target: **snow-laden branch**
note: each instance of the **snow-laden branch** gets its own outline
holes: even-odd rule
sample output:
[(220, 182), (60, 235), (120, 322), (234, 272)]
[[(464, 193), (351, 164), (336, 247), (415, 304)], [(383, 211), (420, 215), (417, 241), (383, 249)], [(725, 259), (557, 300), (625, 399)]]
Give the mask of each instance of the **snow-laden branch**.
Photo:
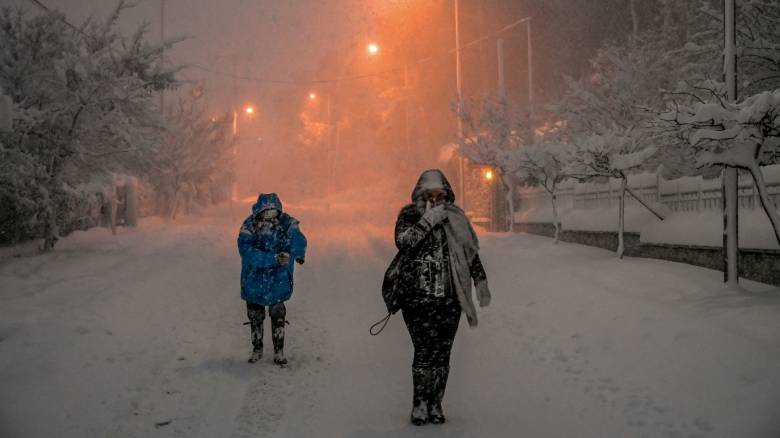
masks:
[(737, 167), (750, 171), (758, 189), (762, 204), (773, 226), (777, 240), (780, 244), (780, 217), (776, 206), (772, 205), (766, 193), (761, 166), (777, 163), (780, 156), (780, 89), (755, 94), (740, 102), (723, 105), (719, 103), (701, 103), (688, 106), (675, 106), (659, 116), (661, 119), (677, 127), (688, 141), (697, 148), (696, 161), (699, 167), (718, 165)]
[[(657, 153), (657, 148), (651, 145), (637, 132), (630, 130), (614, 130), (604, 134), (593, 134), (574, 141), (571, 150), (567, 152), (565, 172), (573, 177), (583, 180), (597, 178), (616, 178), (621, 180), (621, 189), (619, 194), (618, 255), (621, 259), (624, 251), (625, 202), (628, 174), (632, 171), (639, 169), (646, 164), (649, 158)], [(661, 218), (663, 217), (644, 200), (640, 203)], [(632, 193), (632, 196), (639, 196)]]

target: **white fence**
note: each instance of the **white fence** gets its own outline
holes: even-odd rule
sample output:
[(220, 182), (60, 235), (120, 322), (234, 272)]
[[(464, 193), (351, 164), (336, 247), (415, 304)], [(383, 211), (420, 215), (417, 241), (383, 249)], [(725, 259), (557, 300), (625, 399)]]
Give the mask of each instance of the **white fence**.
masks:
[[(666, 180), (653, 172), (628, 176), (628, 187), (648, 202), (659, 202), (671, 211), (697, 211), (721, 208), (721, 178), (707, 179), (700, 177), (685, 177), (673, 180)], [(607, 208), (618, 205), (620, 192), (620, 179), (613, 179), (603, 183), (579, 183), (572, 180), (561, 184), (558, 191), (558, 204), (560, 209), (586, 209)], [(550, 195), (541, 187), (518, 187), (516, 191), (517, 196), (516, 211), (522, 211), (550, 207)], [(750, 209), (761, 208), (760, 201), (751, 176), (747, 174), (740, 174), (738, 189), (740, 207)], [(780, 207), (780, 165), (763, 167), (763, 171), (770, 199), (776, 208)], [(627, 205), (635, 205), (639, 203), (627, 193), (626, 198)]]

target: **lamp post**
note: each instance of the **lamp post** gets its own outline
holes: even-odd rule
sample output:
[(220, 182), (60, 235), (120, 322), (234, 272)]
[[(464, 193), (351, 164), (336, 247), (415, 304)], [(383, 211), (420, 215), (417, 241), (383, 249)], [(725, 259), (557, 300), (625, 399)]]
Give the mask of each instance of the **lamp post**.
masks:
[[(257, 114), (257, 110), (256, 105), (252, 104), (247, 104), (239, 111), (236, 107), (232, 112), (232, 131), (234, 139), (238, 136), (239, 130), (239, 116), (243, 113), (245, 117), (253, 118)], [(234, 144), (234, 155), (236, 152)]]
[(496, 224), (497, 220), (497, 216), (495, 213), (495, 183), (493, 185), (494, 173), (491, 167), (486, 167), (483, 171), (482, 175), (484, 179), (487, 186), (488, 197), (488, 201), (487, 212), (489, 220), (488, 225), (490, 231), (494, 231), (497, 229)]
[[(326, 100), (326, 110), (327, 128), (326, 133), (327, 137), (326, 150), (326, 197), (330, 195), (332, 185), (333, 171), (332, 154), (333, 156), (332, 145), (332, 125), (331, 94), (328, 92)], [(317, 102), (320, 96), (316, 92), (312, 91), (307, 95), (310, 102)]]
[(404, 90), (405, 100), (404, 104), (405, 132), (405, 139), (406, 153), (405, 162), (409, 164), (409, 168), (411, 168), (411, 149), (410, 126), (409, 106), (410, 102), (409, 81), (409, 66), (407, 62), (404, 67)]
[[(463, 136), (463, 129), (461, 117), (462, 96), (461, 75), (460, 41), (459, 22), (459, 0), (454, 0), (455, 37), (456, 78), (457, 100), (458, 98), (457, 109), (457, 135), (459, 142)], [(458, 174), (461, 205), (462, 209), (466, 212), (465, 185), (465, 158), (459, 154), (458, 166), (459, 170)]]
[[(533, 144), (535, 130), (533, 125), (534, 117), (534, 95), (533, 72), (533, 50), (531, 26), (531, 17), (526, 17), (518, 22), (526, 22), (527, 46), (527, 56), (528, 102), (527, 123), (528, 127), (527, 138), (526, 140), (528, 144)], [(507, 93), (504, 75), (504, 39), (497, 39), (498, 68), (498, 89), (499, 99), (502, 101), (506, 99)]]
[[(335, 143), (333, 139), (332, 100), (333, 93), (338, 97), (341, 86), (341, 81), (337, 81), (335, 92), (331, 89), (327, 94), (326, 104), (327, 118), (327, 134), (328, 138), (327, 147), (327, 175), (326, 192), (328, 196), (333, 188), (333, 182), (340, 143), (340, 131), (338, 121), (336, 123)], [(372, 57), (376, 57), (380, 55), (381, 51), (381, 46), (376, 41), (370, 41), (365, 47), (367, 56)], [(309, 99), (313, 101), (320, 97), (313, 91), (309, 93)], [(348, 63), (343, 61), (340, 77), (344, 75)], [(350, 50), (348, 56), (355, 56), (357, 52)]]
[(529, 144), (534, 144), (533, 112), (534, 99), (533, 84), (533, 72), (532, 55), (533, 53), (531, 27), (531, 19), (529, 16), (527, 20), (527, 52), (528, 74), (528, 114), (529, 136)]

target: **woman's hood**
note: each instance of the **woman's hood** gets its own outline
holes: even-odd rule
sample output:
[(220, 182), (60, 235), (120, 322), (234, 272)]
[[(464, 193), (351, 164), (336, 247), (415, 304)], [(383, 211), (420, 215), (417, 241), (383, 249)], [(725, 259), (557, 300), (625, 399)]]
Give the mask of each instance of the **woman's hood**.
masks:
[(423, 172), (419, 178), (413, 190), (411, 197), (413, 203), (415, 203), (421, 199), (423, 193), (427, 190), (441, 189), (446, 192), (445, 198), (449, 203), (454, 203), (455, 199), (455, 195), (449, 182), (441, 170), (437, 169), (430, 169)]

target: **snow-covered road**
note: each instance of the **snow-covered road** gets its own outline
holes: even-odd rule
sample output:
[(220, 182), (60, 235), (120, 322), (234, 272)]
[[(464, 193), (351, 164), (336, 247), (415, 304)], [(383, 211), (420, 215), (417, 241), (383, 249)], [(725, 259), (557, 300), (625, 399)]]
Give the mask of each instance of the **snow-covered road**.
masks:
[(52, 254), (0, 261), (0, 437), (10, 437), (386, 437), (779, 437), (780, 425), (780, 295), (767, 285), (744, 282), (755, 293), (735, 294), (720, 289), (721, 273), (685, 265), (645, 259), (616, 260), (610, 252), (529, 235), (482, 235), (483, 257), (493, 293), (493, 304), (480, 312), (480, 327), (471, 330), (463, 322), (453, 352), (451, 380), (445, 399), (446, 425), (417, 428), (409, 425), (411, 344), (398, 314), (379, 337), (368, 336), (368, 327), (384, 315), (379, 289), (383, 272), (392, 255), (390, 228), (393, 216), (373, 226), (366, 218), (301, 206), (296, 212), (310, 241), (310, 255), (297, 276), (296, 294), (288, 304), (288, 369), (276, 368), (268, 355), (255, 365), (245, 363), (250, 350), (244, 305), (238, 295), (239, 262), (234, 240), (237, 227), (226, 209), (214, 209), (199, 219), (190, 218), (173, 225), (149, 218), (137, 230), (122, 229), (117, 237), (100, 228), (66, 238)]

